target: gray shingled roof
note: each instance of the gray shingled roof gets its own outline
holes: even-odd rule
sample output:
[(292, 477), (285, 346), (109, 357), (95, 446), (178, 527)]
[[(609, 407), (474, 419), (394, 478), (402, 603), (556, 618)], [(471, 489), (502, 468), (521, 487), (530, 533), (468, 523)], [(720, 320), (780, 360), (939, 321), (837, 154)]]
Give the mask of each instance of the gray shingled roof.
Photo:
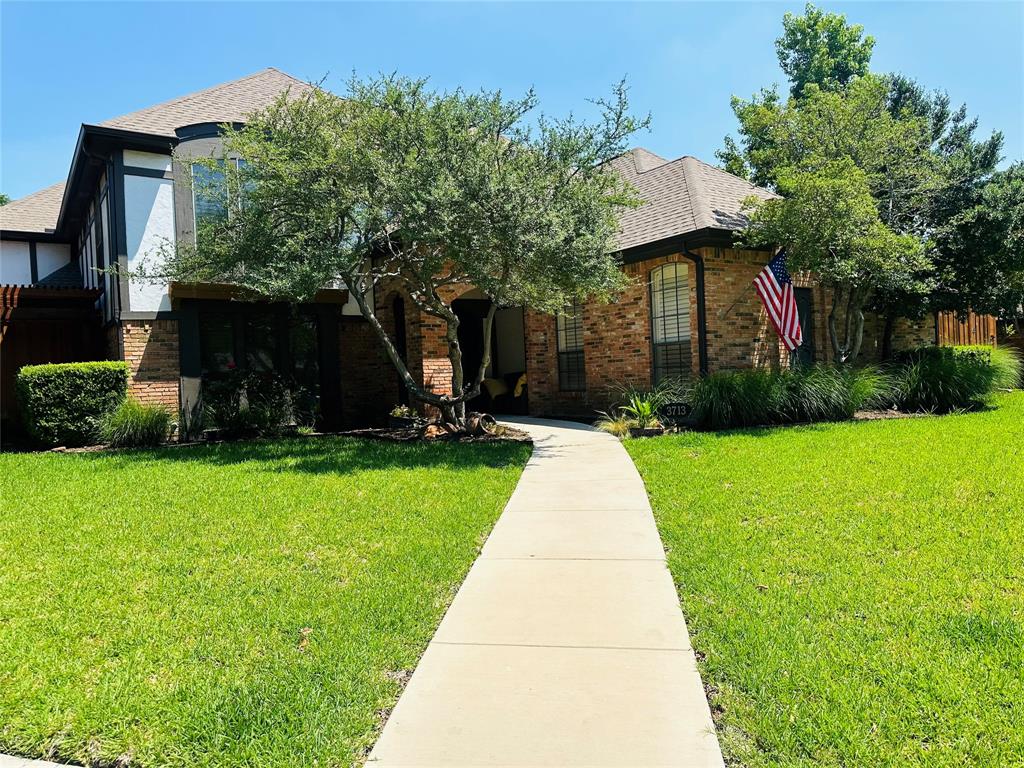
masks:
[(616, 247), (621, 250), (704, 229), (738, 230), (747, 222), (741, 211), (743, 200), (751, 195), (765, 199), (776, 197), (773, 193), (688, 155), (669, 161), (643, 148), (635, 148), (612, 161), (611, 167), (635, 187), (644, 203), (640, 207), (620, 213), (620, 230)]
[(162, 103), (103, 122), (101, 126), (171, 137), (177, 128), (200, 123), (219, 123), (244, 122), (252, 113), (268, 107), (285, 91), (296, 94), (308, 92), (312, 86), (272, 67), (251, 75)]
[(0, 230), (36, 233), (45, 233), (53, 230), (56, 225), (63, 197), (65, 182), (60, 182), (0, 207)]

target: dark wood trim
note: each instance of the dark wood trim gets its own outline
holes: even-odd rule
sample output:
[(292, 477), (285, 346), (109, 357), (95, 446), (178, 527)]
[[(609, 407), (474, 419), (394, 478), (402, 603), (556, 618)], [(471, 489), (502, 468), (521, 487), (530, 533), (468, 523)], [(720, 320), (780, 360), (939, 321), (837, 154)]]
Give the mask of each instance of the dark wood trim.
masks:
[(174, 180), (173, 171), (166, 171), (155, 169), (146, 168), (134, 166), (124, 166), (124, 174), (130, 176), (135, 176), (168, 180)]
[(30, 281), (33, 285), (39, 281), (38, 266), (37, 245), (35, 241), (30, 241), (29, 244), (30, 270)]
[(121, 320), (173, 320), (180, 319), (181, 315), (180, 312), (171, 310), (159, 310), (155, 311), (122, 311), (119, 316)]
[(677, 235), (626, 249), (619, 253), (623, 264), (630, 264), (683, 252), (685, 250), (704, 246), (733, 247), (733, 233), (727, 230), (706, 228), (682, 235)]
[(129, 281), (127, 277), (128, 266), (126, 225), (125, 218), (125, 192), (123, 154), (119, 152), (113, 154), (111, 161), (113, 179), (108, 180), (109, 192), (113, 197), (109, 207), (113, 223), (113, 241), (112, 256), (116, 256), (118, 279), (118, 317), (122, 317), (126, 312), (130, 312), (130, 300)]

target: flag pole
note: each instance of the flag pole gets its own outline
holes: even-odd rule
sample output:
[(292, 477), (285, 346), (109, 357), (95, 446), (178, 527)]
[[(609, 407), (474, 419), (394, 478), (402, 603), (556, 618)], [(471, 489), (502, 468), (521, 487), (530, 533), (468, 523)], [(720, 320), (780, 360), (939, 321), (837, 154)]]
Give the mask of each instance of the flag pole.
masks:
[[(723, 310), (719, 310), (716, 314), (719, 319), (724, 319), (735, 307), (744, 296), (746, 290), (752, 286), (753, 282), (744, 286), (736, 296), (729, 306)], [(779, 247), (773, 254), (772, 258), (774, 258), (783, 248)]]

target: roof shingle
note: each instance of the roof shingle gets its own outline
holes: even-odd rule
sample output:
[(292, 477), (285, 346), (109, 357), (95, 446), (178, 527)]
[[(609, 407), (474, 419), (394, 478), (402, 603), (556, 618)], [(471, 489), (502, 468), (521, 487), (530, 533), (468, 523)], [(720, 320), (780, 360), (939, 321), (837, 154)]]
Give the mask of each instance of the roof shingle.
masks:
[(62, 181), (0, 207), (0, 230), (34, 233), (43, 233), (52, 232), (56, 225), (60, 210), (66, 183)]
[(670, 162), (643, 148), (635, 148), (612, 161), (610, 166), (636, 188), (643, 203), (640, 207), (620, 213), (620, 230), (616, 245), (621, 250), (704, 229), (738, 230), (746, 224), (746, 218), (742, 213), (743, 200), (750, 196), (769, 199), (777, 195), (689, 155)]
[(175, 129), (200, 123), (221, 123), (244, 122), (252, 113), (268, 107), (284, 92), (299, 94), (308, 92), (313, 86), (273, 68), (267, 68), (257, 73), (149, 107), (103, 122), (101, 126), (171, 137), (175, 136)]

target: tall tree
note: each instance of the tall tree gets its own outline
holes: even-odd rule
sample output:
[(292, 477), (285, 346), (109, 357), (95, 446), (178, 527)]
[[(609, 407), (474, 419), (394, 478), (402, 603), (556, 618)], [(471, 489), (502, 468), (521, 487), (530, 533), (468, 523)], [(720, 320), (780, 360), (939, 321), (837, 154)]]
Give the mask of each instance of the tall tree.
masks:
[(0, 206), (8, 204), (11, 200), (9, 196), (0, 192)]
[(834, 357), (838, 362), (855, 362), (863, 342), (864, 308), (880, 291), (910, 291), (923, 289), (916, 276), (927, 270), (930, 264), (917, 238), (897, 234), (881, 220), (867, 174), (849, 158), (836, 161), (827, 161), (814, 168), (788, 168), (779, 172), (778, 185), (782, 197), (765, 201), (748, 199), (749, 224), (741, 234), (740, 242), (756, 247), (772, 244), (785, 247), (791, 269), (812, 270), (822, 284), (832, 289), (833, 302), (828, 319), (829, 336)]
[(780, 65), (790, 80), (792, 97), (801, 97), (806, 85), (812, 82), (825, 90), (841, 90), (855, 77), (867, 74), (875, 39), (864, 35), (863, 25), (847, 24), (845, 15), (826, 13), (808, 2), (803, 15), (785, 14), (783, 18), (783, 35), (776, 40), (776, 50)]
[[(515, 100), (496, 93), (435, 92), (421, 80), (389, 77), (364, 81), (353, 78), (343, 99), (317, 89), (298, 99), (283, 97), (265, 112), (252, 116), (244, 127), (224, 134), (224, 154), (246, 161), (235, 164), (209, 158), (198, 161), (226, 179), (206, 194), (220, 194), (232, 214), (207, 225), (194, 246), (180, 244), (139, 275), (148, 280), (232, 282), (258, 296), (295, 301), (309, 300), (322, 287), (338, 283), (349, 289), (414, 399), (438, 407), (449, 424), (465, 425), (465, 402), (477, 396), (490, 359), (490, 328), (497, 307), (523, 305), (544, 311), (559, 310), (575, 298), (612, 296), (625, 279), (611, 253), (619, 209), (637, 204), (633, 191), (616, 175), (605, 172), (604, 165), (624, 150), (626, 138), (647, 122), (630, 116), (624, 84), (617, 87), (611, 100), (599, 102), (603, 117), (595, 123), (539, 117), (532, 127), (528, 119), (538, 104), (533, 92)], [(371, 287), (386, 281), (400, 288), (422, 313), (443, 322), (452, 374), (452, 395), (431, 392), (415, 380), (367, 298)], [(483, 331), (484, 351), (479, 368), (464, 375), (458, 317), (450, 302), (459, 286), (476, 286), (492, 300)]]

